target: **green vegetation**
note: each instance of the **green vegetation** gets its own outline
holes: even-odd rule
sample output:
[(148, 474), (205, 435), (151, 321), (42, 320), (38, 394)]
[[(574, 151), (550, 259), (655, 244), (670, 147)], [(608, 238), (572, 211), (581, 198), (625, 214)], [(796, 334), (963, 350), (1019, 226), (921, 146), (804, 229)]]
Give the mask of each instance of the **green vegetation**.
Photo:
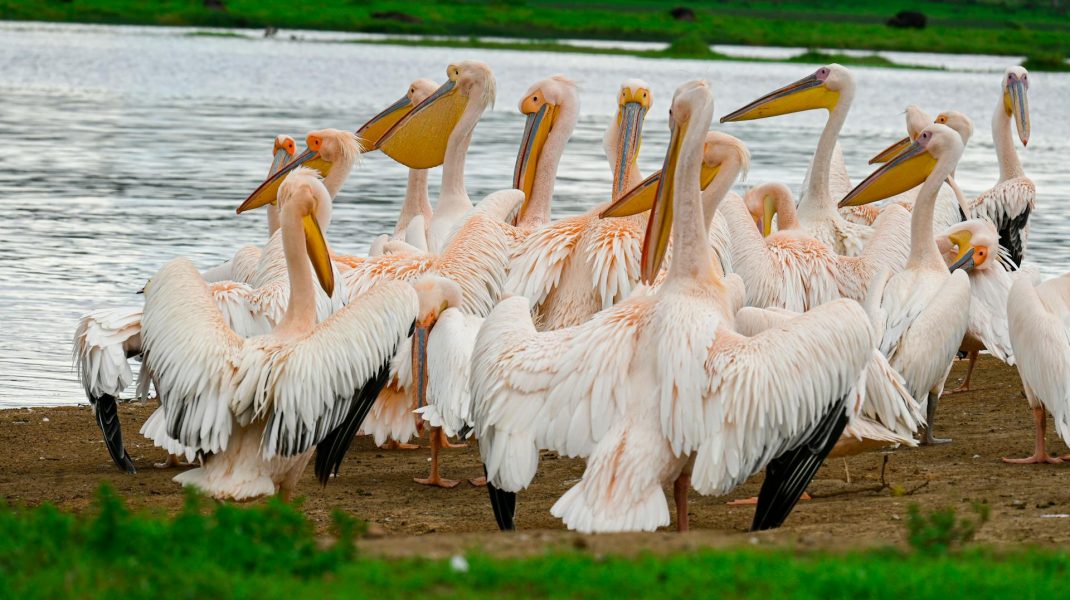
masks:
[(978, 548), (960, 548), (983, 521), (956, 520), (953, 510), (923, 515), (914, 507), (909, 518), (909, 537), (920, 551), (885, 549), (836, 553), (743, 548), (701, 551), (663, 556), (600, 557), (578, 552), (559, 552), (528, 558), (501, 559), (474, 553), (463, 560), (383, 559), (357, 556), (353, 542), (363, 526), (350, 518), (336, 514), (332, 542), (317, 539), (298, 507), (277, 501), (246, 507), (207, 503), (192, 494), (176, 517), (130, 513), (110, 491), (102, 489), (92, 510), (78, 518), (47, 505), (31, 509), (0, 506), (0, 597), (9, 598), (253, 598), (328, 597), (332, 598), (495, 597), (648, 597), (689, 598), (714, 594), (732, 598), (818, 598), (841, 597), (937, 599), (952, 597), (1062, 597), (1070, 565), (1070, 555), (1064, 550), (1029, 549), (1000, 553)]
[[(726, 0), (714, 2), (635, 0), (608, 2), (564, 2), (552, 0), (450, 0), (418, 4), (403, 0), (324, 0), (313, 5), (277, 0), (85, 0), (0, 0), (0, 19), (233, 27), (279, 27), (426, 35), (483, 36), (548, 39), (565, 38), (671, 41), (697, 36), (709, 43), (965, 53), (1030, 54), (1039, 48), (1061, 57), (1070, 54), (1070, 20), (1066, 9), (1070, 0), (917, 0), (907, 3), (897, 0), (847, 3), (836, 0)], [(898, 29), (884, 23), (902, 9), (921, 11), (927, 18), (926, 29)], [(692, 9), (693, 20), (676, 20), (669, 10), (678, 5)]]
[(1027, 69), (1033, 71), (1041, 71), (1070, 72), (1070, 65), (1066, 61), (1066, 57), (1056, 53), (1034, 53), (1026, 58), (1022, 65)]

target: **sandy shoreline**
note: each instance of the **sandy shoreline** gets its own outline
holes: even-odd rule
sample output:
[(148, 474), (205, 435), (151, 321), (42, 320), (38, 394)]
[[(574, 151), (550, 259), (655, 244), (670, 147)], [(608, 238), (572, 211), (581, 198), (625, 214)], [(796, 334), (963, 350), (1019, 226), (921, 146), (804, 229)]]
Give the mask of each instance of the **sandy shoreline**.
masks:
[[(559, 546), (587, 548), (594, 552), (667, 551), (698, 547), (757, 543), (838, 549), (904, 542), (906, 506), (915, 501), (927, 509), (950, 506), (967, 515), (974, 501), (991, 505), (991, 519), (976, 539), (999, 547), (1027, 543), (1058, 545), (1070, 543), (1070, 518), (1056, 515), (1070, 515), (1070, 465), (1014, 466), (1001, 463), (1001, 455), (1024, 456), (1031, 450), (1032, 430), (1028, 406), (1020, 393), (1017, 371), (984, 356), (977, 369), (972, 391), (943, 399), (936, 432), (955, 441), (945, 446), (891, 451), (885, 475), (890, 488), (877, 490), (882, 454), (865, 454), (846, 460), (852, 482), (845, 482), (844, 460), (831, 460), (822, 467), (810, 489), (817, 499), (800, 504), (781, 530), (754, 535), (747, 532), (753, 508), (725, 506), (724, 500), (756, 494), (761, 477), (756, 477), (724, 499), (691, 494), (691, 534), (682, 536), (669, 532), (613, 536), (579, 536), (565, 532), (548, 511), (553, 502), (582, 475), (583, 463), (545, 453), (534, 485), (519, 497), (516, 535), (497, 534), (485, 490), (463, 483), (454, 489), (429, 489), (411, 481), (427, 474), (429, 450), (390, 451), (374, 448), (367, 438), (358, 439), (342, 467), (342, 475), (323, 489), (316, 484), (310, 468), (301, 482), (302, 509), (320, 528), (326, 528), (335, 507), (369, 522), (375, 535), (361, 543), (370, 554), (439, 556), (475, 546), (497, 554), (528, 554)], [(126, 403), (119, 408), (129, 451), (140, 472), (132, 477), (117, 471), (110, 461), (88, 407), (17, 409), (0, 411), (0, 496), (8, 502), (34, 506), (47, 501), (77, 513), (89, 506), (100, 483), (109, 482), (131, 507), (171, 513), (180, 509), (183, 496), (179, 485), (170, 480), (177, 471), (152, 468), (164, 455), (136, 433), (156, 404)], [(443, 476), (462, 480), (481, 471), (476, 448), (445, 451)], [(1049, 451), (1068, 452), (1049, 426)], [(957, 382), (966, 367), (964, 361), (955, 364), (951, 382)]]

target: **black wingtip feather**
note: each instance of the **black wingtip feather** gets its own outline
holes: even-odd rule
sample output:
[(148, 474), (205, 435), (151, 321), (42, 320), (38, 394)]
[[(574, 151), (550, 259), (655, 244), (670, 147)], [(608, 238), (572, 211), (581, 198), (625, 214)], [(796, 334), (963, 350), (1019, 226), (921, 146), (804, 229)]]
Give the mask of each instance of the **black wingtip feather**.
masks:
[(1020, 267), (1024, 256), (1025, 247), (1024, 230), (1027, 225), (1030, 216), (1031, 210), (1028, 208), (1020, 214), (999, 225), (1000, 245), (1007, 250), (1010, 259), (1016, 267)]
[(840, 437), (848, 421), (846, 410), (846, 397), (833, 405), (803, 443), (773, 459), (767, 466), (765, 479), (760, 491), (751, 531), (758, 531), (777, 528), (786, 520), (820, 466)]
[(356, 434), (388, 379), (390, 368), (390, 360), (387, 360), (381, 367), (377, 374), (358, 391), (342, 424), (326, 435), (316, 448), (314, 469), (317, 480), (325, 487), (332, 474), (337, 475), (342, 461)]
[[(498, 489), (490, 482), (488, 477), (487, 488), (496, 523), (501, 531), (511, 531), (515, 530), (515, 525), (514, 521), (516, 502), (516, 493), (503, 491)], [(484, 466), (484, 473), (486, 476), (487, 470)]]
[(114, 396), (106, 394), (95, 399), (94, 403), (96, 420), (103, 434), (105, 443), (112, 460), (120, 470), (130, 474), (137, 472), (132, 460), (125, 449), (123, 442), (120, 422), (118, 417), (117, 402)]

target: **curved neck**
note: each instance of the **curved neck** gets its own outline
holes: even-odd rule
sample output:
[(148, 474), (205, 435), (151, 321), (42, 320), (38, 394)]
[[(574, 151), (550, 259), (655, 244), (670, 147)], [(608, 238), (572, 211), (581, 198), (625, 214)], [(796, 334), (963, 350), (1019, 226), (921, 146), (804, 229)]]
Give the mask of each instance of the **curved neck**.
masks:
[(304, 230), (300, 215), (293, 211), (283, 211), (279, 214), (282, 222), (282, 241), (290, 287), (289, 301), (285, 315), (274, 331), (275, 335), (285, 336), (303, 333), (312, 329), (316, 321), (316, 305), (314, 277), (307, 252)]
[(781, 190), (773, 193), (775, 210), (777, 218), (777, 229), (780, 231), (790, 230), (799, 228), (796, 209), (795, 205), (791, 196), (785, 193), (787, 190)]
[(415, 216), (422, 216), (425, 223), (429, 222), (432, 214), (432, 210), (428, 193), (428, 169), (409, 169), (405, 200), (402, 206), (400, 215), (394, 230), (394, 236), (401, 235)]
[(573, 131), (578, 115), (577, 102), (571, 101), (559, 105), (559, 112), (552, 129), (548, 135), (538, 160), (537, 171), (532, 188), (531, 198), (528, 203), (523, 219), (516, 224), (519, 228), (530, 229), (544, 225), (550, 221), (550, 210), (557, 170), (566, 145)]
[(811, 165), (807, 189), (800, 206), (800, 212), (809, 208), (817, 208), (835, 211), (836, 207), (831, 195), (829, 183), (832, 157), (839, 134), (845, 122), (853, 97), (853, 88), (845, 86), (840, 95), (835, 106), (830, 112), (825, 126), (820, 137)]
[(465, 187), (464, 177), (465, 161), (474, 130), (485, 109), (471, 95), (467, 105), (447, 141), (442, 172), (441, 188), (436, 210), (446, 209), (448, 211), (467, 211), (472, 205)]
[(1001, 96), (992, 117), (992, 135), (1000, 170), (1000, 182), (1024, 176), (1024, 171), (1015, 148), (1012, 130), (1011, 117), (1006, 111), (1002, 95)]
[(909, 269), (928, 268), (947, 271), (947, 267), (943, 260), (935, 239), (933, 223), (935, 205), (939, 189), (954, 167), (954, 161), (940, 159), (919, 190), (911, 216), (911, 246), (909, 258), (906, 267)]
[[(665, 283), (689, 280), (701, 282), (719, 281), (720, 277), (713, 265), (715, 260), (708, 241), (708, 230), (714, 213), (738, 174), (739, 165), (724, 164), (704, 193), (700, 193), (698, 184), (702, 160), (702, 143), (706, 131), (696, 127), (687, 133), (688, 139), (681, 149), (680, 163), (675, 174), (672, 231), (673, 257)], [(691, 138), (699, 136), (697, 142)]]
[(356, 157), (352, 159), (348, 160), (343, 159), (333, 162), (329, 172), (323, 179), (323, 183), (332, 199), (336, 197), (340, 189), (347, 179), (354, 165)]

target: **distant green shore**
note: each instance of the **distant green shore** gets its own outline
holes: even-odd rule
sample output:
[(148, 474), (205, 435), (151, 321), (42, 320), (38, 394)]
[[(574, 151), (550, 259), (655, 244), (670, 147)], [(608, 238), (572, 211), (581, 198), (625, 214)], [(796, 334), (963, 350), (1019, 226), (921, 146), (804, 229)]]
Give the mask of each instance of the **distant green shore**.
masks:
[[(400, 0), (324, 0), (314, 5), (271, 0), (0, 0), (0, 19), (96, 23), (215, 27), (308, 29), (424, 35), (489, 36), (530, 39), (586, 39), (671, 42), (693, 37), (708, 43), (815, 48), (1024, 55), (1033, 58), (1034, 68), (1058, 67), (1070, 53), (1070, 0), (917, 0), (910, 2), (879, 0), (863, 3), (787, 0), (701, 2), (640, 0), (609, 2), (556, 2), (548, 0), (447, 0), (440, 2), (416, 3)], [(926, 23), (923, 29), (891, 27), (885, 23), (903, 9), (923, 13)]]

